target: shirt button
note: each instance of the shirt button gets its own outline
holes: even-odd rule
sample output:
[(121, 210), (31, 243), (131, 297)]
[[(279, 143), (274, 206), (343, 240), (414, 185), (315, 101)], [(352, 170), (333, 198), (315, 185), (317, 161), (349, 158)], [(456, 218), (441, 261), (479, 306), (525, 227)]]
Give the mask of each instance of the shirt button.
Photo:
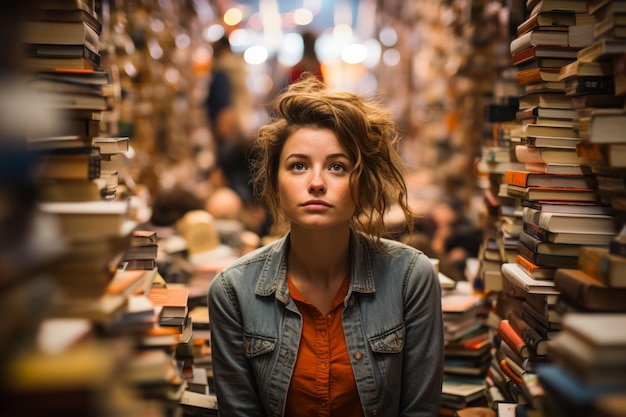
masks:
[(375, 417), (379, 415), (379, 409), (372, 409), (371, 414), (371, 416)]
[(354, 358), (357, 360), (361, 360), (362, 358), (362, 354), (361, 352), (357, 352), (354, 354)]

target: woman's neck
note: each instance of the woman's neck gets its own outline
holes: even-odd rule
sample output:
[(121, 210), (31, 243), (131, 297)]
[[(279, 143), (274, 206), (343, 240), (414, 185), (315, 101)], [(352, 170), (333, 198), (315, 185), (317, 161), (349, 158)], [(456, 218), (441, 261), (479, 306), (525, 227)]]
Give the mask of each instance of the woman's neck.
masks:
[(290, 236), (290, 245), (288, 259), (288, 272), (294, 279), (315, 282), (322, 285), (343, 279), (349, 270), (350, 264), (349, 246), (350, 238), (350, 230), (348, 226), (343, 231), (313, 231), (296, 228), (291, 229)]

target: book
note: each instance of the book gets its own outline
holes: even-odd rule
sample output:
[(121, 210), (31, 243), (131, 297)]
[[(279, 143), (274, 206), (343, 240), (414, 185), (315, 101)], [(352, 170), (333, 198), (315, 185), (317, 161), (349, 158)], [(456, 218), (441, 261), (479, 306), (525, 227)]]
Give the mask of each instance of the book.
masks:
[(531, 248), (520, 241), (517, 248), (517, 253), (534, 263), (541, 266), (557, 268), (568, 267), (575, 267), (577, 264), (577, 257), (573, 256), (554, 254), (537, 252), (539, 251)]
[(530, 200), (549, 200), (572, 201), (586, 201), (591, 202), (599, 200), (596, 189), (584, 188), (572, 188), (556, 187), (540, 186), (526, 187), (510, 184), (506, 184), (507, 194), (512, 197), (520, 198)]
[(583, 246), (581, 249), (578, 267), (583, 271), (589, 274), (601, 282), (610, 287), (619, 288), (626, 288), (626, 257), (611, 253), (608, 247), (590, 246)]
[(560, 164), (579, 164), (578, 144), (577, 142), (577, 149), (563, 148), (538, 147), (521, 144), (515, 146), (515, 154), (518, 161), (526, 164), (531, 163), (538, 163), (545, 164), (549, 163)]
[(531, 93), (522, 94), (519, 99), (519, 109), (522, 110), (537, 107), (563, 109), (571, 109), (572, 102), (570, 97), (566, 96), (564, 92), (535, 92)]
[(612, 65), (608, 62), (587, 62), (576, 60), (572, 61), (572, 62), (561, 67), (559, 73), (559, 79), (564, 80), (571, 77), (588, 76), (604, 76), (611, 75), (613, 70)]
[[(575, 60), (574, 58), (557, 58), (547, 57), (539, 58), (535, 57), (533, 58), (515, 65), (519, 72), (520, 71), (532, 68), (548, 68), (559, 69), (565, 65), (569, 64)], [(557, 84), (563, 86), (563, 83)]]
[(70, 239), (97, 239), (98, 237), (117, 236), (127, 227), (136, 227), (136, 223), (131, 218), (129, 201), (120, 200), (118, 201), (98, 201), (76, 202), (48, 202), (39, 204), (39, 210), (44, 214), (53, 216), (57, 220), (62, 234)]
[(610, 76), (579, 76), (567, 78), (564, 82), (565, 83), (564, 90), (567, 97), (575, 97), (601, 94), (614, 95), (614, 80), (612, 75)]
[(83, 21), (74, 22), (40, 21), (28, 20), (23, 22), (22, 31), (22, 42), (25, 44), (47, 44), (70, 45), (84, 45), (93, 51), (99, 51), (100, 44), (99, 35), (89, 24)]
[(562, 46), (567, 48), (568, 44), (568, 32), (564, 31), (540, 29), (538, 28), (529, 31), (511, 40), (510, 45), (510, 53), (514, 54), (530, 47), (540, 45)]
[(521, 69), (516, 73), (517, 82), (521, 85), (527, 85), (546, 81), (551, 82), (555, 82), (559, 80), (559, 68), (554, 68), (539, 67), (535, 68)]
[(624, 388), (622, 385), (602, 386), (595, 386), (584, 383), (562, 367), (555, 364), (545, 364), (535, 370), (541, 384), (550, 400), (551, 407), (555, 408), (554, 413), (564, 413), (559, 415), (583, 416), (592, 415), (593, 405), (600, 397), (618, 392), (623, 392)]
[(510, 170), (505, 172), (503, 181), (507, 184), (515, 185), (523, 187), (549, 187), (558, 188), (562, 187), (567, 188), (584, 188), (591, 189), (597, 187), (597, 181), (595, 176), (591, 175), (564, 175), (552, 174), (534, 173), (530, 171), (518, 171)]
[(553, 11), (560, 12), (566, 12), (587, 13), (586, 1), (582, 0), (526, 0), (526, 8), (531, 15), (543, 12)]
[(556, 268), (537, 264), (533, 262), (525, 257), (517, 254), (515, 258), (516, 264), (522, 268), (531, 278), (539, 280), (544, 279), (550, 280), (554, 278)]
[(545, 137), (552, 137), (574, 139), (579, 139), (578, 133), (573, 127), (565, 126), (554, 126), (534, 124), (526, 124), (523, 131), (526, 136)]
[(106, 155), (128, 152), (130, 144), (129, 137), (94, 137), (94, 146), (100, 148), (101, 154)]
[(528, 207), (524, 207), (522, 211), (523, 221), (539, 227), (550, 232), (580, 233), (597, 234), (617, 234), (617, 224), (615, 216), (603, 215), (557, 213), (544, 212)]
[(107, 71), (101, 71), (97, 70), (89, 71), (80, 71), (68, 69), (58, 69), (54, 71), (43, 71), (32, 74), (30, 77), (31, 83), (35, 80), (47, 80), (61, 83), (72, 84), (86, 84), (102, 86), (109, 85), (112, 81), (111, 74)]
[(585, 166), (578, 163), (572, 163), (530, 162), (526, 162), (524, 165), (525, 170), (539, 173), (559, 175), (588, 175), (593, 173), (590, 167)]
[(92, 180), (64, 181), (46, 181), (37, 185), (37, 192), (38, 200), (42, 202), (68, 202), (91, 201), (101, 201), (106, 192), (106, 182), (101, 178), (97, 178)]
[(563, 321), (563, 329), (562, 331), (577, 337), (587, 345), (592, 350), (597, 351), (593, 361), (615, 361), (622, 364), (626, 364), (626, 356), (624, 356), (624, 350), (626, 347), (626, 332), (615, 330), (626, 328), (626, 313), (599, 313), (595, 314), (579, 313), (569, 313)]
[(594, 167), (619, 168), (626, 168), (626, 143), (596, 143), (581, 141), (576, 145), (576, 152), (581, 163)]
[(53, 71), (58, 68), (95, 69), (100, 66), (101, 56), (98, 51), (93, 50), (84, 45), (68, 45), (46, 44), (30, 44), (26, 46), (26, 65), (28, 69), (38, 71)]
[(585, 233), (563, 232), (551, 232), (536, 225), (525, 222), (523, 228), (524, 232), (536, 238), (546, 242), (567, 244), (607, 246), (615, 235), (613, 232), (597, 233)]
[(460, 402), (470, 402), (483, 396), (485, 388), (484, 380), (480, 378), (470, 378), (448, 375), (444, 375), (442, 386), (442, 392), (449, 396), (457, 398)]
[(40, 96), (44, 103), (51, 109), (74, 110), (104, 111), (109, 109), (109, 101), (106, 95), (102, 94), (86, 94), (74, 93), (74, 94), (65, 92), (59, 93), (50, 92), (46, 93), (41, 93)]
[(540, 107), (536, 106), (534, 107), (530, 107), (525, 109), (521, 109), (516, 112), (516, 118), (520, 119), (541, 117), (545, 118), (560, 119), (568, 120), (570, 121), (577, 117), (576, 111), (572, 109), (564, 108), (552, 108)]
[[(546, 242), (526, 232), (522, 232), (519, 238), (519, 242), (538, 254), (553, 255), (558, 255), (577, 258), (581, 251), (581, 245)], [(539, 262), (535, 262), (540, 264)]]
[(620, 135), (620, 128), (626, 125), (626, 113), (620, 113), (618, 114), (597, 114), (581, 117), (579, 119), (579, 126), (580, 138), (588, 142), (599, 143), (622, 143), (625, 141), (623, 135)]
[(131, 246), (135, 246), (156, 245), (158, 241), (157, 240), (157, 232), (154, 230), (149, 230), (137, 229), (133, 231), (131, 239)]
[(533, 317), (538, 321), (544, 325), (542, 326), (553, 329), (556, 326), (562, 327), (562, 316), (558, 309), (554, 308), (548, 308), (542, 311), (539, 310), (530, 304), (526, 301), (522, 301), (522, 311)]
[(571, 149), (575, 150), (576, 145), (579, 140), (578, 138), (567, 138), (532, 136), (526, 136), (522, 137), (521, 144), (530, 146), (538, 148), (554, 148)]
[(83, 180), (88, 181), (99, 177), (101, 168), (101, 156), (98, 148), (84, 147), (79, 147), (51, 149), (43, 151), (33, 151), (33, 155), (36, 159), (36, 167), (34, 174), (37, 179), (42, 181), (47, 180)]
[(576, 14), (573, 12), (551, 11), (547, 11), (543, 12), (539, 12), (533, 15), (528, 16), (522, 23), (518, 24), (516, 30), (518, 36), (523, 34), (533, 29), (544, 27), (567, 27), (576, 24)]
[(122, 261), (136, 260), (147, 259), (156, 259), (158, 252), (158, 244), (153, 244), (151, 245), (131, 246), (126, 249), (122, 257)]
[(608, 56), (622, 53), (626, 53), (626, 43), (619, 39), (600, 39), (595, 41), (591, 44), (579, 50), (577, 54), (577, 60), (584, 62), (591, 62), (600, 60)]
[(501, 268), (503, 276), (503, 278), (523, 291), (522, 293), (558, 294), (560, 293), (555, 289), (553, 280), (544, 280), (534, 279), (523, 270), (520, 266), (515, 263), (503, 263)]
[(556, 271), (554, 279), (555, 286), (567, 300), (585, 311), (596, 312), (617, 312), (624, 311), (624, 301), (626, 294), (626, 289), (610, 287), (583, 270), (576, 268), (561, 268)]
[(501, 319), (498, 324), (497, 331), (498, 336), (510, 346), (519, 355), (524, 359), (530, 357), (530, 352), (527, 345), (522, 338), (520, 334), (517, 333), (511, 324), (508, 319)]
[(520, 205), (523, 207), (528, 207), (545, 212), (576, 214), (589, 214), (614, 215), (615, 213), (614, 209), (608, 205), (589, 202), (576, 202), (576, 203), (553, 200), (538, 201), (522, 200)]
[(534, 46), (531, 46), (512, 54), (512, 62), (515, 66), (533, 59), (542, 58), (550, 58), (573, 59), (577, 59), (577, 53), (580, 48), (567, 47), (563, 46), (538, 45)]
[(582, 383), (589, 386), (599, 387), (624, 386), (626, 382), (624, 375), (626, 375), (626, 365), (623, 360), (613, 357), (612, 360), (607, 360), (606, 355), (601, 355), (596, 351), (588, 346), (583, 340), (567, 331), (563, 331), (550, 342), (548, 354), (550, 355), (552, 363), (561, 367)]
[(40, 8), (33, 8), (28, 16), (30, 20), (52, 21), (63, 22), (85, 22), (95, 30), (99, 35), (102, 31), (102, 21), (91, 8), (80, 8), (77, 6), (73, 8), (57, 9), (46, 8), (43, 4)]

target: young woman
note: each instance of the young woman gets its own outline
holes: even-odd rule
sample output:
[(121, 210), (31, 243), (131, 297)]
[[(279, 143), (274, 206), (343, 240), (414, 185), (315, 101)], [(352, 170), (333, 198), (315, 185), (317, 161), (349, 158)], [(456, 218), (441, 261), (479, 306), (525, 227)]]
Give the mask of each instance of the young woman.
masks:
[(409, 227), (413, 220), (407, 202), (401, 161), (394, 148), (400, 135), (391, 116), (377, 105), (354, 93), (327, 91), (313, 76), (293, 85), (276, 99), (276, 116), (258, 132), (255, 177), (256, 190), (266, 199), (270, 212), (277, 223), (284, 219), (289, 230), (279, 239), (241, 258), (214, 278), (208, 294), (214, 380), (220, 416), (437, 416), (440, 404), (444, 346), (440, 286), (432, 264), (424, 254), (414, 248), (381, 237), (385, 231), (384, 217), (392, 206), (399, 205)]

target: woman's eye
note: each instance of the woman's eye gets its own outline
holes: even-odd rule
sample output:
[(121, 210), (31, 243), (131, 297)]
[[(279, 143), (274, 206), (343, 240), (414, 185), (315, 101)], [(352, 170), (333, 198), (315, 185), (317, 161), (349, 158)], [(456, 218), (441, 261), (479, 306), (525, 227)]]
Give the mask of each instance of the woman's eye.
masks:
[(331, 171), (339, 172), (344, 170), (344, 166), (342, 164), (338, 163), (335, 163), (331, 165), (330, 168)]
[(300, 171), (305, 169), (306, 168), (305, 164), (304, 164), (300, 162), (297, 162), (293, 164), (293, 169), (297, 171)]

